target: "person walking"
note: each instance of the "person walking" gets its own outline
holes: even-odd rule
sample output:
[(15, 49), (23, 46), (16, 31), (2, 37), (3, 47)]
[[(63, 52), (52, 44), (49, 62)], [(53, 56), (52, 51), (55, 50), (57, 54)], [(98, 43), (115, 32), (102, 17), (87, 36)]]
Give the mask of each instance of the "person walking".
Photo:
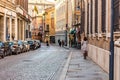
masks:
[(61, 48), (61, 41), (59, 41), (59, 45)]
[(82, 43), (82, 48), (81, 49), (83, 50), (83, 54), (85, 60), (88, 55), (88, 42), (86, 37), (84, 37), (84, 39)]
[(46, 44), (46, 46), (49, 46), (49, 43), (47, 39)]

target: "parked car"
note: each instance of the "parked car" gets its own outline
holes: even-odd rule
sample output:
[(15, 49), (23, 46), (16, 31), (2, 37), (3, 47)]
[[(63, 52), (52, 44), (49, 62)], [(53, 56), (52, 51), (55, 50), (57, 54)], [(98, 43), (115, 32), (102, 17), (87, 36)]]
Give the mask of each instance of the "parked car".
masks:
[(27, 51), (31, 50), (30, 49), (30, 43), (29, 45), (28, 41), (23, 41), (23, 42), (26, 47)]
[(35, 48), (35, 44), (34, 40), (29, 40), (27, 41), (30, 46), (30, 50), (35, 50), (36, 46)]
[(40, 48), (41, 47), (41, 43), (40, 40), (35, 40), (37, 45), (37, 48)]
[(21, 47), (19, 46), (17, 41), (12, 41), (14, 42), (10, 42), (9, 45), (11, 46), (12, 52), (13, 54), (17, 54), (22, 52)]
[(18, 40), (18, 44), (20, 47), (22, 51), (20, 52), (26, 52), (27, 50), (26, 46), (24, 45), (24, 41), (20, 40)]
[(0, 41), (0, 57), (3, 58), (4, 58), (5, 54), (4, 56), (4, 46), (3, 42)]

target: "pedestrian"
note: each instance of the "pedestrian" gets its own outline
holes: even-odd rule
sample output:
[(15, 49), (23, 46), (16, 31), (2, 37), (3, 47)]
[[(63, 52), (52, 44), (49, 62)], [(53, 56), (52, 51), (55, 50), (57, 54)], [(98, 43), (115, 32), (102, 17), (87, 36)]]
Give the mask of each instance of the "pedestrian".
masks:
[(61, 48), (61, 41), (59, 41), (59, 45)]
[(60, 40), (59, 38), (58, 41), (58, 45), (60, 41)]
[(46, 46), (49, 46), (49, 43), (47, 39), (46, 44)]
[(82, 48), (81, 48), (83, 51), (83, 53), (84, 58), (85, 60), (88, 55), (88, 49), (87, 51), (88, 46), (88, 42), (86, 37), (84, 37), (84, 40), (82, 42)]

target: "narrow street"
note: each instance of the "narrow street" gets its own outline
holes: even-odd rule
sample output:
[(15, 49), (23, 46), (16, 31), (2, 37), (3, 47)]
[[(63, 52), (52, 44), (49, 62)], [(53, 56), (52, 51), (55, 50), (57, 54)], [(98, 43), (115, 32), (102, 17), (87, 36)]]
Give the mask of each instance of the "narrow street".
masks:
[(4, 58), (5, 59), (0, 59), (0, 80), (58, 80), (58, 79), (63, 67), (64, 67), (66, 61), (70, 52), (70, 51), (61, 47), (61, 48), (58, 46), (54, 46), (50, 45), (50, 47), (45, 46), (47, 45), (42, 44), (42, 47), (36, 50), (16, 55), (9, 56)]

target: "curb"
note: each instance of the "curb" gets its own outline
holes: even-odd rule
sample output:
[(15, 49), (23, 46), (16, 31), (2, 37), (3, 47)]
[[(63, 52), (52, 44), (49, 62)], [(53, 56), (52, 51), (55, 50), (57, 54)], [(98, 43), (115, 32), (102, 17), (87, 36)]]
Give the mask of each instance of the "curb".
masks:
[(72, 51), (69, 55), (69, 56), (65, 65), (60, 76), (60, 79), (58, 80), (65, 80), (67, 72), (69, 65), (70, 59), (71, 61)]

